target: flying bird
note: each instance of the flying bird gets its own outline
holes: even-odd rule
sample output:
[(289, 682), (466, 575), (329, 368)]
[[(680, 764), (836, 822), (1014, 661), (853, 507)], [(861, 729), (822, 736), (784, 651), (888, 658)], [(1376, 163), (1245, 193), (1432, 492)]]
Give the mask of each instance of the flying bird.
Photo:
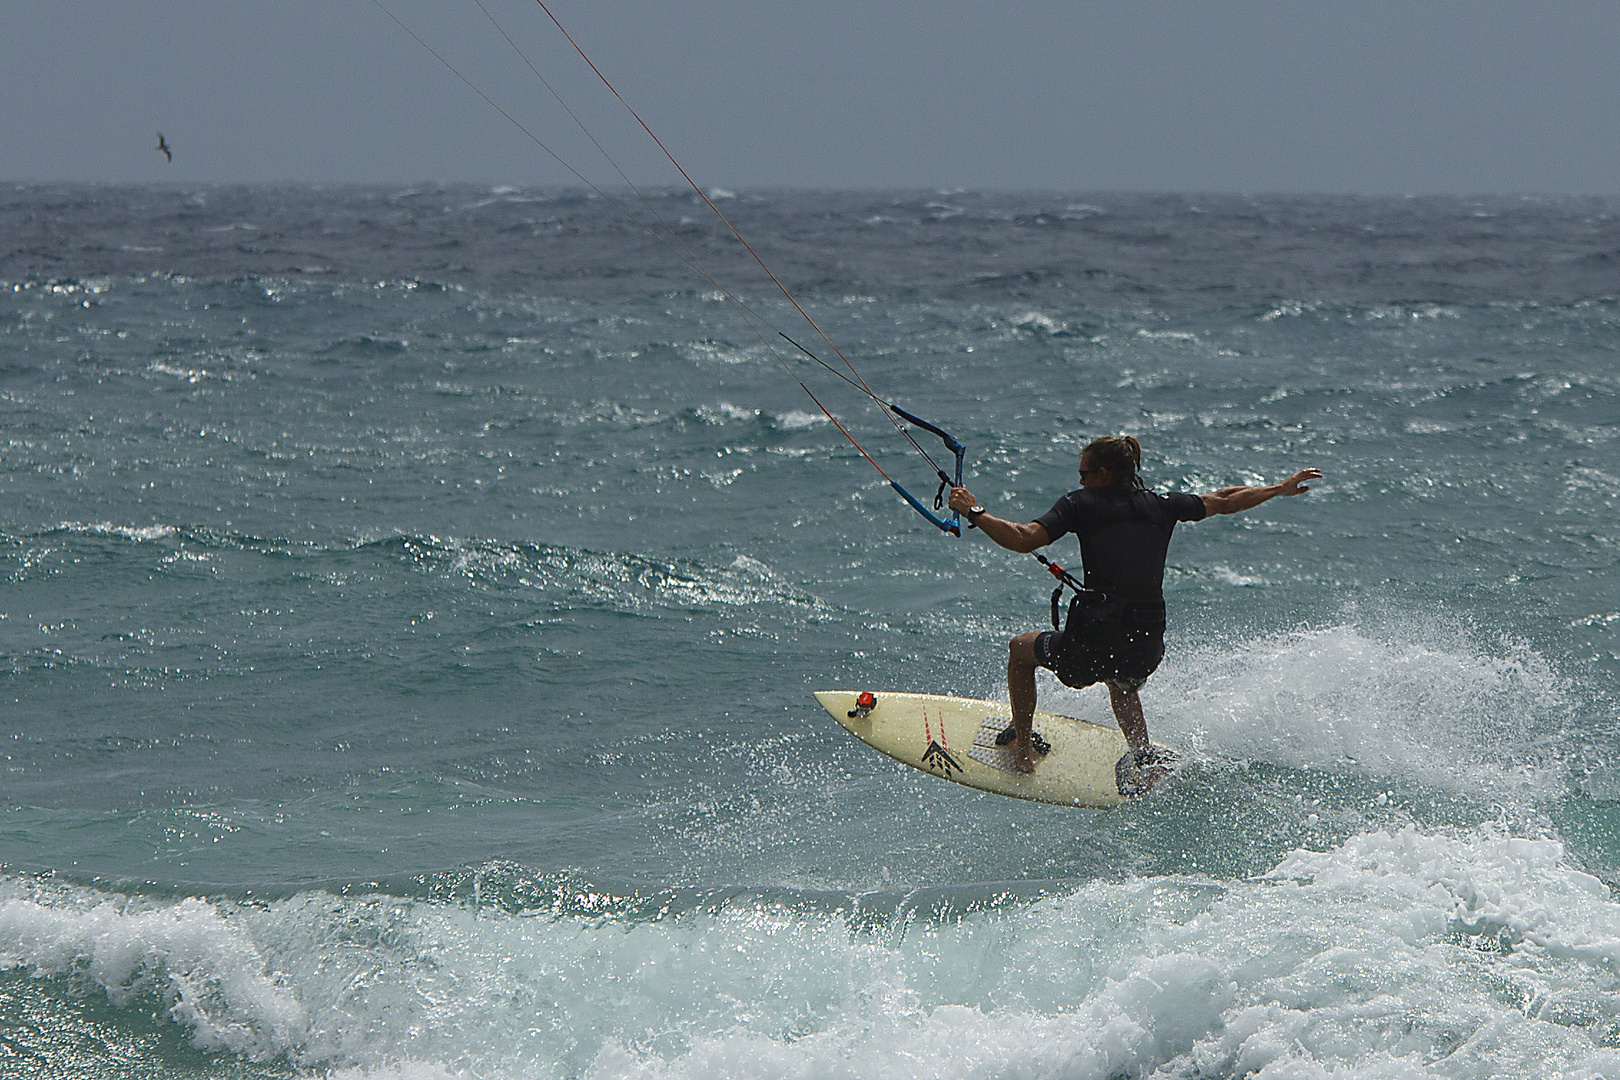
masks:
[(164, 154), (167, 161), (172, 162), (172, 152), (161, 132), (158, 133), (159, 142), (156, 149)]

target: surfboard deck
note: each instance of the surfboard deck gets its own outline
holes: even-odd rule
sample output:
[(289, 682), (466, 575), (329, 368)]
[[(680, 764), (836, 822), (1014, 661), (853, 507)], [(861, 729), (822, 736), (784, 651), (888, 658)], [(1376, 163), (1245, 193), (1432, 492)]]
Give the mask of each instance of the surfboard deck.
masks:
[(1014, 769), (1010, 750), (995, 745), (995, 736), (1012, 722), (1006, 703), (916, 693), (878, 692), (875, 705), (866, 716), (856, 716), (857, 691), (816, 691), (814, 697), (846, 729), (876, 749), (912, 767), (970, 787), (1007, 796), (1063, 805), (1108, 808), (1124, 801), (1116, 785), (1115, 766), (1129, 747), (1118, 729), (1037, 710), (1032, 728), (1050, 744), (1050, 752), (1037, 758), (1035, 772), (1021, 775)]

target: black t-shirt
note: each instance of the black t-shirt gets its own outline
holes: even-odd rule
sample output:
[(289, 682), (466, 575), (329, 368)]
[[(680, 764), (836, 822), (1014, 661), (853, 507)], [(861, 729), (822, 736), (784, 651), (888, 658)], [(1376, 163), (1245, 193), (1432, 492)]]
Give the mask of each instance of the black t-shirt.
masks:
[(1050, 510), (1036, 519), (1053, 542), (1071, 531), (1080, 539), (1086, 586), (1102, 591), (1117, 599), (1140, 602), (1162, 601), (1162, 582), (1169, 542), (1177, 521), (1199, 521), (1207, 515), (1205, 505), (1199, 496), (1178, 492), (1162, 495), (1149, 491), (1108, 487), (1075, 489), (1060, 499)]

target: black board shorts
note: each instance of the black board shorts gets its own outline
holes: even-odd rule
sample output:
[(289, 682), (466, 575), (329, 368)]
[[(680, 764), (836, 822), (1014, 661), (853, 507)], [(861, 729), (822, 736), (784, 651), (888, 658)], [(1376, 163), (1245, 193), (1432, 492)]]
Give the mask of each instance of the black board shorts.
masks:
[(1054, 672), (1062, 683), (1076, 689), (1102, 681), (1125, 691), (1139, 688), (1161, 663), (1164, 653), (1163, 606), (1152, 612), (1120, 612), (1116, 604), (1101, 608), (1071, 610), (1064, 632), (1047, 631), (1038, 635), (1033, 646), (1037, 664)]

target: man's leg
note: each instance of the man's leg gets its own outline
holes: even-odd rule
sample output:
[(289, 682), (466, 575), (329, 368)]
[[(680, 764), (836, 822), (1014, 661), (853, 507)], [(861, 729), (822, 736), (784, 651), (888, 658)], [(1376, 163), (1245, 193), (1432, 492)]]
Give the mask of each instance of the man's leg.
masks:
[(1126, 689), (1113, 679), (1107, 682), (1111, 698), (1111, 704), (1119, 727), (1131, 748), (1138, 750), (1149, 748), (1150, 744), (1147, 728), (1137, 689), (1133, 687)]
[(1125, 779), (1120, 780), (1120, 793), (1128, 796), (1145, 794), (1170, 775), (1170, 763), (1174, 761), (1174, 755), (1164, 751), (1154, 751), (1151, 746), (1135, 680), (1123, 683), (1111, 679), (1108, 683), (1113, 708), (1120, 728), (1131, 748), (1116, 770), (1116, 777), (1120, 776), (1119, 769), (1126, 765), (1126, 759), (1132, 759), (1128, 775), (1134, 774), (1132, 789), (1127, 789)]
[(1034, 650), (1034, 644), (1038, 634), (1033, 632), (1013, 638), (1009, 644), (1008, 685), (1015, 737), (1011, 750), (1015, 767), (1022, 773), (1034, 772), (1035, 764), (1031, 735), (1033, 716), (1037, 700), (1036, 680), (1035, 673), (1038, 666)]

